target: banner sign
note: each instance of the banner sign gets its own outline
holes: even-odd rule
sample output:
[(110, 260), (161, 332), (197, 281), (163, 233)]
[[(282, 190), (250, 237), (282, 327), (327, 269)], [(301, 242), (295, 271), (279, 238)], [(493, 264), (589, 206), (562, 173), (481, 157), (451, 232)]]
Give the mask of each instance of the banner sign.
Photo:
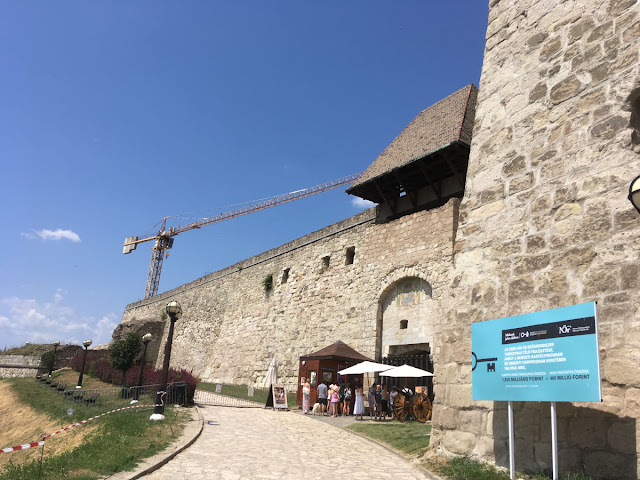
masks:
[(517, 401), (602, 401), (601, 389), (596, 304), (592, 302), (578, 305), (482, 322), (472, 324), (472, 400)]

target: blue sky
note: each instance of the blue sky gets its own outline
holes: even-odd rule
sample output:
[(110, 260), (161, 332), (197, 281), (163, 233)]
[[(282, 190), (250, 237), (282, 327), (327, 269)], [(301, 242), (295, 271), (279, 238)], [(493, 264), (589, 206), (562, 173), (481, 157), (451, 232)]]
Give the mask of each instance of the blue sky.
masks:
[[(151, 253), (150, 242), (126, 256), (121, 253), (124, 237), (158, 231), (151, 227), (167, 215), (185, 215), (173, 225), (231, 210), (237, 204), (305, 188), (365, 169), (420, 111), (469, 83), (479, 84), (488, 11), (487, 0), (427, 1), (251, 1), (3, 2), (0, 6), (0, 154), (4, 182), (0, 194), (3, 231), (0, 252), (0, 348), (32, 342), (107, 342), (126, 305), (143, 297)], [(340, 189), (179, 235), (163, 268), (159, 291), (165, 291), (350, 216), (366, 207)]]

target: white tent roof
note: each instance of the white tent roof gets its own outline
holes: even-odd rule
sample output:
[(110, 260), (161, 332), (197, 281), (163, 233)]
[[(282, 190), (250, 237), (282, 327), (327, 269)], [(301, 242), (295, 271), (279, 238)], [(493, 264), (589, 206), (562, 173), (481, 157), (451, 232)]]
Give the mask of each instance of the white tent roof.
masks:
[(341, 375), (352, 375), (359, 374), (381, 372), (393, 368), (391, 365), (387, 365), (369, 361), (364, 361), (362, 362), (337, 372)]
[(398, 367), (394, 367), (383, 372), (379, 375), (384, 376), (394, 377), (396, 378), (409, 377), (416, 378), (428, 376), (434, 376), (431, 372), (414, 367), (405, 364)]

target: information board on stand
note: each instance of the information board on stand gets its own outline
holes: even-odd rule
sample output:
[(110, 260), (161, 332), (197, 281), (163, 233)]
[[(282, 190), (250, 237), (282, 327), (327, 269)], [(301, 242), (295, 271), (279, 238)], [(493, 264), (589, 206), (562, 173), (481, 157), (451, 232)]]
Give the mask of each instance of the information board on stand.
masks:
[(562, 401), (581, 402), (602, 401), (597, 328), (596, 305), (592, 302), (577, 305), (472, 324), (472, 400), (517, 401)]

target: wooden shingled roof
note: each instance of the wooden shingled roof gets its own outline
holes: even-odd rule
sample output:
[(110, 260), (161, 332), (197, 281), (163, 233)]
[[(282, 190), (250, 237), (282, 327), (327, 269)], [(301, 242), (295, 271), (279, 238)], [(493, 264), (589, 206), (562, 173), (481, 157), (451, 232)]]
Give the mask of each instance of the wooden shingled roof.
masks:
[(338, 341), (314, 353), (301, 356), (299, 360), (322, 359), (351, 360), (359, 362), (364, 361), (372, 361), (371, 359), (361, 354), (346, 344), (341, 341)]
[[(365, 171), (346, 192), (379, 203), (418, 189), (428, 185), (434, 185), (446, 177), (456, 176), (463, 190), (474, 119), (477, 89), (473, 84), (469, 84), (421, 112), (391, 143)], [(464, 156), (464, 160), (459, 159), (460, 155)]]

